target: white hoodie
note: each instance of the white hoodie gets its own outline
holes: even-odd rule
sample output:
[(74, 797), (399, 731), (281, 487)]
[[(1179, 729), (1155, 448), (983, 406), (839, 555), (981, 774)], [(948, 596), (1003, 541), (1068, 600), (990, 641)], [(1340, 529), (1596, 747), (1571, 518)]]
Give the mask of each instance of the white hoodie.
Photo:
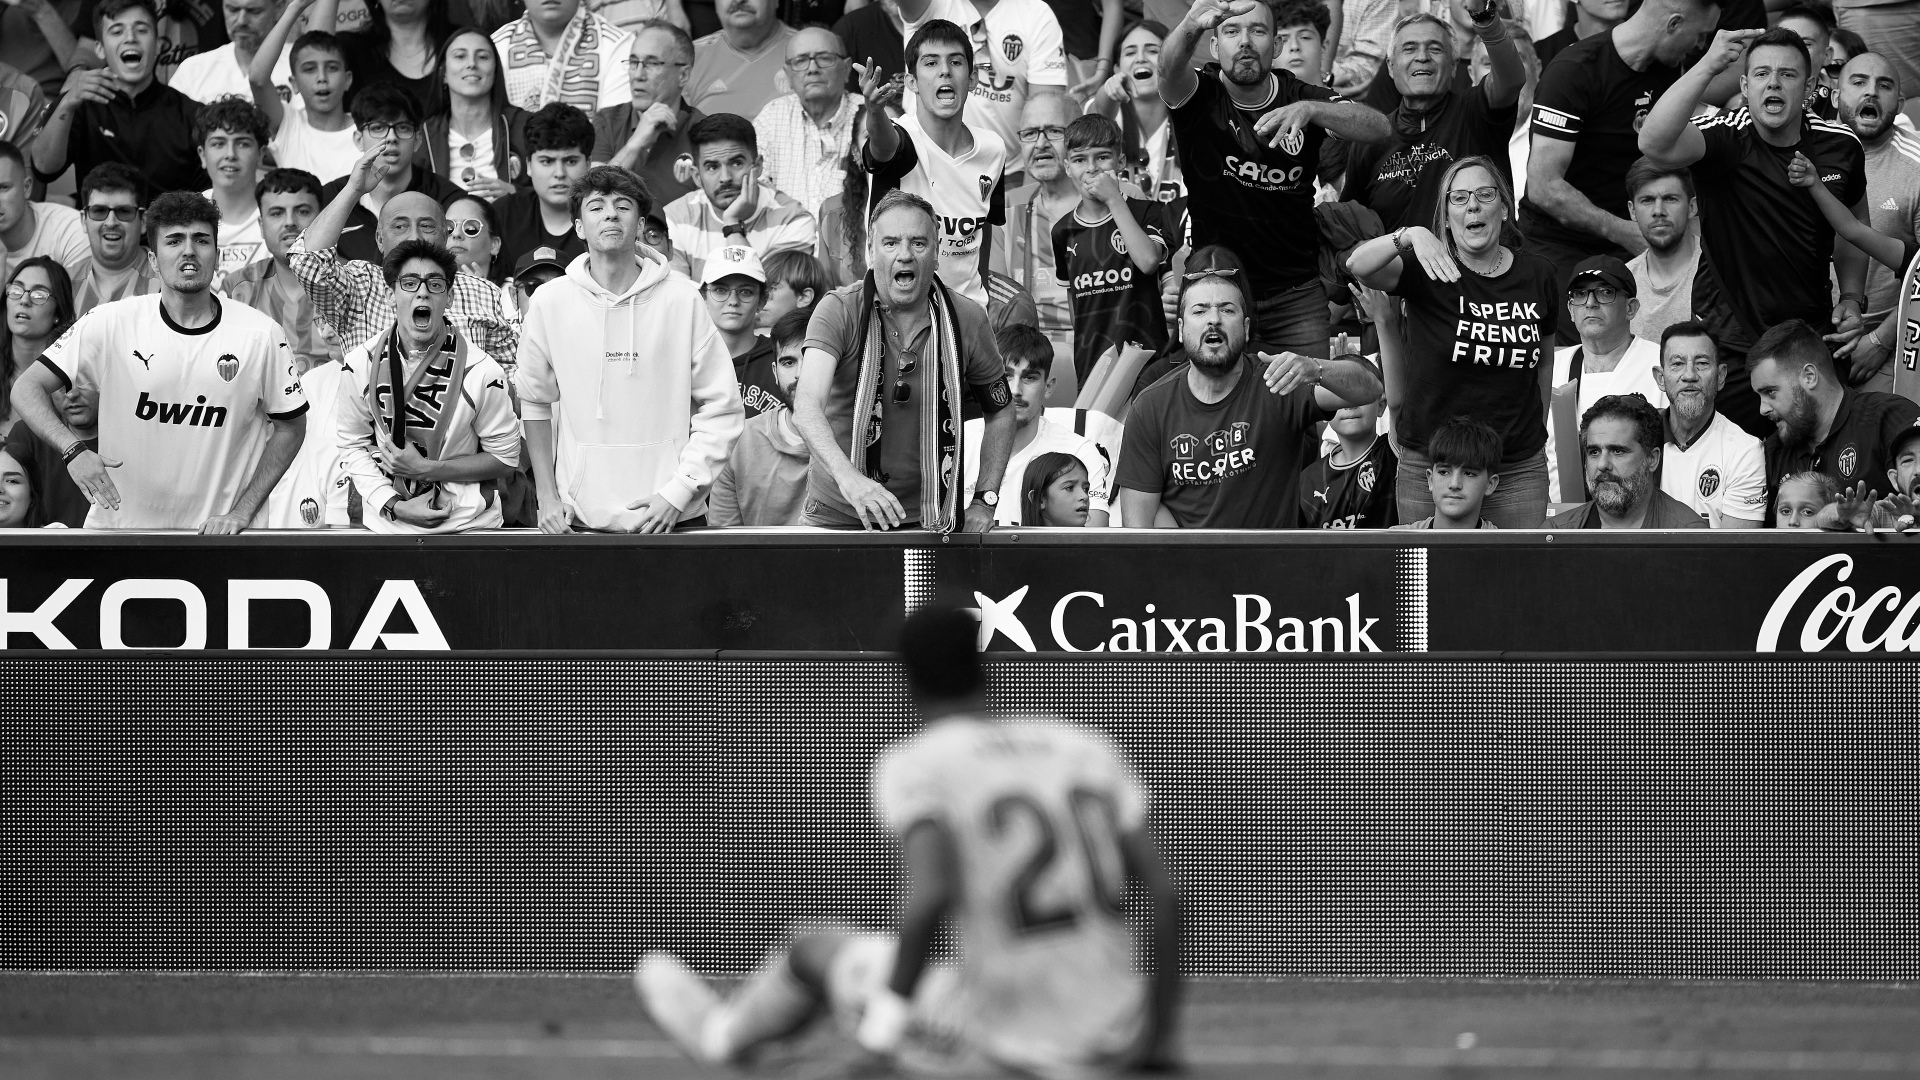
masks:
[(516, 382), (525, 421), (555, 420), (556, 479), (563, 503), (577, 521), (591, 529), (633, 531), (642, 512), (628, 507), (659, 493), (680, 510), (682, 519), (705, 515), (707, 494), (743, 428), (744, 412), (731, 359), (696, 284), (671, 272), (664, 260), (648, 251), (639, 258), (640, 277), (618, 296), (595, 282), (589, 270), (589, 254), (577, 256), (563, 276), (541, 287), (531, 299), (522, 329)]

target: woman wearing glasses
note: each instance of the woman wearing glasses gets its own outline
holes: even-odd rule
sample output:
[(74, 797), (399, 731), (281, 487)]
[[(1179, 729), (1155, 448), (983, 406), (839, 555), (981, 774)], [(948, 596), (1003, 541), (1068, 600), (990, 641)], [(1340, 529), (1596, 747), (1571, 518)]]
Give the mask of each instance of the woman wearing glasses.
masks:
[(1382, 355), (1398, 397), (1389, 400), (1393, 445), (1400, 459), (1398, 497), (1401, 520), (1417, 521), (1434, 513), (1425, 477), (1427, 438), (1436, 426), (1460, 415), (1481, 419), (1503, 434), (1501, 485), (1487, 497), (1482, 514), (1500, 528), (1539, 528), (1545, 519), (1548, 493), (1544, 399), (1551, 370), (1549, 345), (1561, 319), (1562, 303), (1550, 262), (1521, 250), (1512, 190), (1489, 159), (1474, 155), (1454, 163), (1442, 176), (1432, 227), (1409, 226), (1359, 245), (1348, 259), (1348, 269), (1362, 285), (1398, 296), (1405, 300), (1404, 337), (1396, 349), (1383, 342)]
[(461, 269), (499, 285), (505, 283), (508, 266), (499, 256), (502, 244), (496, 215), (491, 205), (477, 195), (461, 194), (450, 199), (444, 204), (446, 219), (446, 246), (454, 255)]
[(0, 307), (0, 377), (9, 393), (8, 400), (0, 401), (0, 436), (4, 436), (16, 419), (9, 400), (12, 385), (76, 319), (71, 279), (64, 266), (49, 256), (40, 256), (24, 260), (14, 269), (5, 291), (4, 307)]
[(525, 112), (508, 102), (493, 41), (475, 28), (461, 28), (451, 33), (441, 47), (438, 67), (442, 74), (435, 106), (425, 119), (416, 162), (471, 193), (487, 200), (500, 198), (528, 184), (524, 138)]

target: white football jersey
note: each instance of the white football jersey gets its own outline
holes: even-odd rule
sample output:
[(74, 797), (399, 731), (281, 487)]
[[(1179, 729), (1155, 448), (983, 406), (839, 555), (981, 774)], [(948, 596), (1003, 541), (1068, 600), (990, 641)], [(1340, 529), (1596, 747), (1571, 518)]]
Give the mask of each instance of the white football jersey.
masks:
[(963, 883), (957, 918), (964, 956), (951, 1021), (967, 1044), (1004, 1065), (1043, 1075), (1095, 1063), (1131, 1045), (1146, 1019), (1146, 984), (1133, 968), (1131, 937), (1123, 915), (1125, 870), (1119, 837), (1143, 827), (1148, 796), (1110, 739), (1090, 728), (1059, 722), (959, 717), (943, 720), (887, 748), (875, 765), (873, 788), (877, 813), (886, 827), (902, 837), (923, 820), (943, 822), (955, 842)]
[(989, 301), (981, 266), (983, 230), (991, 224), (1005, 224), (1004, 172), (1008, 156), (1000, 136), (985, 128), (971, 127), (974, 147), (962, 157), (947, 156), (921, 128), (912, 108), (896, 123), (906, 137), (893, 158), (874, 169), (870, 205), (876, 204), (887, 189), (896, 188), (925, 198), (934, 209), (940, 234), (938, 273), (944, 285), (986, 307)]
[(1720, 527), (1722, 518), (1728, 516), (1753, 521), (1763, 521), (1768, 515), (1765, 463), (1762, 442), (1717, 412), (1709, 426), (1684, 450), (1669, 439), (1663, 450), (1660, 477), (1661, 490), (1708, 519), (1713, 527)]
[(208, 518), (228, 512), (257, 467), (270, 434), (270, 419), (303, 415), (308, 406), (284, 332), (273, 319), (241, 303), (216, 301), (216, 317), (204, 327), (183, 330), (164, 312), (160, 295), (144, 295), (103, 304), (79, 319), (41, 358), (70, 386), (98, 399), (99, 454), (122, 464), (110, 472), (121, 499), (117, 511), (94, 506), (85, 521), (88, 529), (198, 529)]
[(265, 528), (295, 530), (349, 525), (349, 477), (340, 466), (340, 447), (336, 432), (340, 396), (361, 391), (349, 373), (339, 362), (324, 362), (311, 368), (299, 378), (309, 404), (308, 433), (296, 457), (269, 496), (263, 514)]
[(1024, 159), (1024, 150), (1017, 137), (1020, 114), (1033, 86), (1066, 88), (1069, 84), (1061, 27), (1053, 10), (1045, 0), (999, 0), (983, 19), (970, 0), (932, 0), (922, 20), (904, 27), (907, 40), (920, 26), (934, 19), (945, 19), (968, 31), (974, 48), (974, 81), (964, 115), (970, 126), (988, 128), (1000, 136), (1009, 153), (1009, 169)]

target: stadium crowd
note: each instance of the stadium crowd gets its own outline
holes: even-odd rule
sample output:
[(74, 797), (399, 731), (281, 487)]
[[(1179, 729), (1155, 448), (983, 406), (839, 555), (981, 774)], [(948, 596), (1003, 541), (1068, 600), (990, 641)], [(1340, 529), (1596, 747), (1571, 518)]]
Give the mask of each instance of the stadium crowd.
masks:
[(1192, 0), (223, 0), (6, 0), (0, 11), (1, 527), (202, 530), (357, 528), (407, 534), (516, 527), (652, 533), (702, 526), (1254, 528), (1907, 528), (1920, 486), (1920, 0)]

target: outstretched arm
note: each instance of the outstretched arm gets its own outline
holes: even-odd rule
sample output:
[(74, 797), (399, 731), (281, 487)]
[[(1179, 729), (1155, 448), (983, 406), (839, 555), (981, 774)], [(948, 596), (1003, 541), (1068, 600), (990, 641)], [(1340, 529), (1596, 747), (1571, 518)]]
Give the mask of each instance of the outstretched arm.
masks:
[(1159, 87), (1162, 100), (1171, 107), (1183, 105), (1191, 98), (1198, 85), (1198, 75), (1192, 66), (1193, 55), (1201, 38), (1225, 20), (1254, 10), (1255, 0), (1196, 0), (1165, 40), (1159, 62)]
[(1643, 122), (1638, 141), (1639, 151), (1655, 162), (1668, 167), (1686, 167), (1700, 160), (1706, 153), (1706, 141), (1691, 119), (1695, 105), (1705, 99), (1714, 78), (1744, 58), (1748, 44), (1763, 32), (1758, 30), (1728, 31), (1718, 31), (1705, 56), (1677, 80), (1669, 90), (1657, 99)]

